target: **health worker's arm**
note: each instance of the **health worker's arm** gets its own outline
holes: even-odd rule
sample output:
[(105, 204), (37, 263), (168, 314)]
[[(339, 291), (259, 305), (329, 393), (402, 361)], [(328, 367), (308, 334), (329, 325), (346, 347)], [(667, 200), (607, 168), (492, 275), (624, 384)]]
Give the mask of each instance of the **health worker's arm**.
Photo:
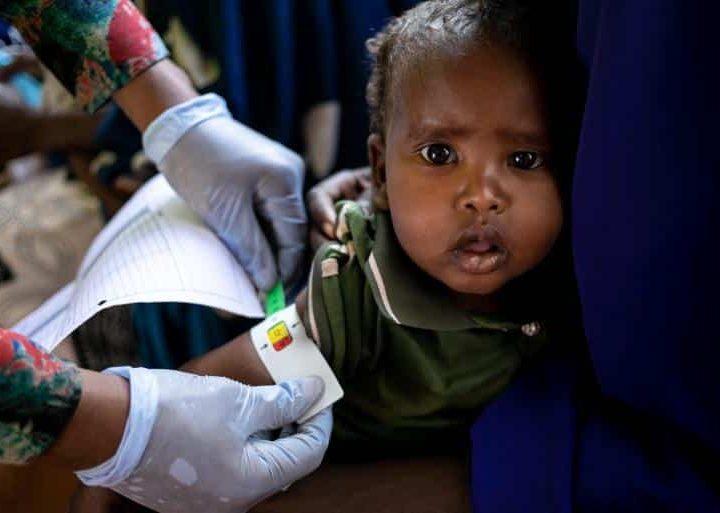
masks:
[(196, 97), (197, 93), (185, 74), (167, 58), (169, 53), (160, 37), (130, 0), (118, 0), (90, 3), (79, 0), (70, 0), (63, 2), (47, 2), (39, 0), (15, 1), (3, 0), (0, 4), (0, 15), (17, 28), (39, 58), (88, 112), (95, 112), (112, 98), (142, 132), (153, 119), (168, 108)]
[[(83, 370), (50, 354), (23, 336), (6, 330), (0, 330), (0, 464), (23, 464), (41, 455), (66, 468), (75, 470), (94, 466), (113, 455), (121, 438), (129, 405), (129, 391), (125, 380), (116, 376), (105, 375)], [(102, 431), (103, 437), (90, 436)]]
[(0, 4), (0, 16), (17, 28), (39, 58), (74, 96), (83, 107), (90, 112), (94, 112), (106, 103), (115, 93), (151, 67), (168, 56), (168, 51), (161, 39), (130, 0), (115, 0), (91, 3), (79, 0), (69, 0), (61, 2), (48, 2), (44, 0), (11, 1), (3, 0)]

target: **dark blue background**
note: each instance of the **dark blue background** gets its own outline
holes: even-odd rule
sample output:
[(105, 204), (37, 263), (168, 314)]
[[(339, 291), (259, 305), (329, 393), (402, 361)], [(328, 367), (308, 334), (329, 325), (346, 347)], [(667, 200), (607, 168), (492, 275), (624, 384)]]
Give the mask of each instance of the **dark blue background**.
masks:
[(582, 0), (579, 7), (577, 40), (589, 82), (573, 195), (573, 245), (591, 363), (598, 383), (586, 383), (587, 373), (579, 372), (588, 361), (582, 351), (559, 350), (525, 373), (503, 398), (489, 408), (473, 429), (473, 502), (477, 512), (720, 512), (720, 337), (717, 326), (720, 280), (718, 184), (720, 169), (720, 89), (718, 28), (720, 3), (700, 0)]

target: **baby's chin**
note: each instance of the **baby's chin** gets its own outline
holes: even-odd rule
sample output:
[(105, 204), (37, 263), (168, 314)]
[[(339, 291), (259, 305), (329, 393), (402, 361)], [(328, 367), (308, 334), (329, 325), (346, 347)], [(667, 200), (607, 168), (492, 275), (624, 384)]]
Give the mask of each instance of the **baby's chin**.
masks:
[(465, 273), (452, 272), (447, 276), (435, 278), (440, 281), (454, 293), (462, 295), (491, 296), (497, 293), (506, 284), (508, 280), (498, 272), (495, 272), (483, 275), (476, 275)]

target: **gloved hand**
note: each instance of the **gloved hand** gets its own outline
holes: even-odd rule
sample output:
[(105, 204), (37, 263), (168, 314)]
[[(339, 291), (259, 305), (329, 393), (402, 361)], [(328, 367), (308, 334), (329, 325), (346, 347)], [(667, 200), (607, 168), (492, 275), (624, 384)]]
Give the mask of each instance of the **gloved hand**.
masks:
[(306, 233), (306, 217), (302, 195), (304, 163), (294, 152), (239, 123), (232, 118), (223, 99), (212, 93), (173, 107), (154, 120), (143, 134), (143, 144), (148, 157), (154, 161), (173, 187), (217, 233), (234, 254), (260, 290), (268, 291), (278, 279), (275, 256), (259, 223), (258, 216), (269, 232), (267, 236), (277, 248), (277, 262), (282, 280), (290, 287), (300, 274)]
[(123, 367), (107, 370), (130, 379), (131, 395), (130, 413), (121, 443), (114, 457), (94, 469), (78, 472), (78, 476), (86, 485), (108, 487), (138, 503), (160, 512), (242, 512), (317, 468), (328, 446), (332, 423), (331, 410), (325, 410), (300, 426), (294, 435), (271, 441), (252, 435), (262, 430), (278, 428), (294, 422), (319, 398), (324, 387), (320, 378), (306, 378), (272, 386), (252, 387), (224, 378), (198, 376), (177, 371), (153, 370)]

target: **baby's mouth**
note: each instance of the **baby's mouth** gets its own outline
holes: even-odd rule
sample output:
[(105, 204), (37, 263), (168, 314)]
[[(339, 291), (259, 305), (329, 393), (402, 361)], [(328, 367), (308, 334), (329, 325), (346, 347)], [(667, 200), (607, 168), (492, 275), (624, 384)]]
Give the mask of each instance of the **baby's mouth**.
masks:
[(466, 230), (459, 239), (453, 250), (453, 259), (461, 270), (473, 274), (488, 274), (497, 270), (507, 261), (508, 253), (503, 244), (501, 236), (495, 228), (487, 226)]

